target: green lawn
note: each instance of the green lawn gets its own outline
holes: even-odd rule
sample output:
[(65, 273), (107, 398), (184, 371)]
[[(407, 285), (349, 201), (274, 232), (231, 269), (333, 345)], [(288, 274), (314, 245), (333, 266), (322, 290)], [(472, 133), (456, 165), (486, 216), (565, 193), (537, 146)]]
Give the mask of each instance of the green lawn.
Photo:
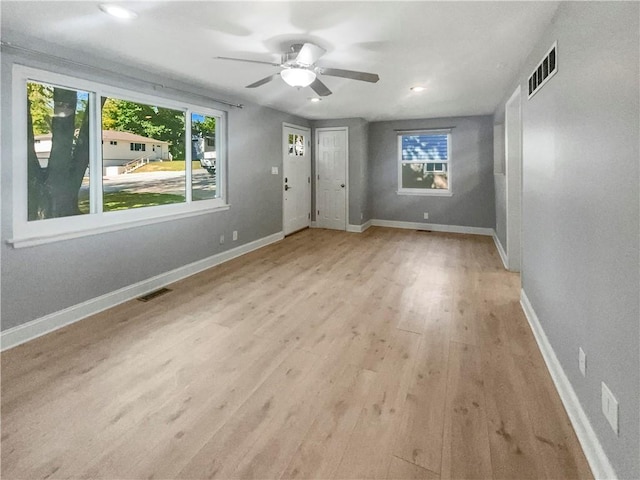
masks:
[[(149, 193), (113, 192), (105, 194), (103, 201), (104, 211), (112, 211), (151, 206), (170, 204), (177, 203), (181, 203), (185, 201), (185, 197), (182, 195), (158, 193)], [(79, 200), (79, 208), (82, 213), (89, 213), (89, 198)]]
[[(185, 160), (175, 160), (173, 161), (151, 162), (135, 170), (133, 173), (157, 172), (160, 171), (185, 171)], [(192, 161), (192, 170), (202, 169), (199, 161)]]

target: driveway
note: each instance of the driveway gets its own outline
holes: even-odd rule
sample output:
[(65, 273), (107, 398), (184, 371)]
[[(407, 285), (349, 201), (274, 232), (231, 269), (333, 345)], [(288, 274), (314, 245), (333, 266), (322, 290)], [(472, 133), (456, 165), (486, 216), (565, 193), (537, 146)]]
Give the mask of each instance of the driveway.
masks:
[[(118, 175), (109, 177), (103, 177), (103, 189), (104, 193), (118, 192), (139, 193), (159, 193), (181, 195), (185, 195), (185, 177), (184, 172), (144, 172)], [(215, 192), (216, 188), (215, 179), (205, 170), (200, 171), (198, 170), (193, 172), (192, 179), (192, 189), (201, 192)], [(81, 192), (84, 190), (88, 191), (89, 186), (83, 182)]]

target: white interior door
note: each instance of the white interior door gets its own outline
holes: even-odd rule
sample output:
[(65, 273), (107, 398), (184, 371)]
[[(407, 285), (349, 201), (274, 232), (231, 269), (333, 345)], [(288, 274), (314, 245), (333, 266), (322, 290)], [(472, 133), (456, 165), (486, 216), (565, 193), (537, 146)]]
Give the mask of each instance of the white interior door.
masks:
[(506, 188), (506, 220), (507, 242), (506, 248), (508, 269), (518, 273), (521, 269), (521, 225), (522, 203), (522, 131), (521, 98), (520, 85), (513, 94), (506, 104), (505, 109), (505, 152), (506, 160), (505, 164)]
[(346, 230), (347, 224), (347, 214), (348, 204), (347, 200), (348, 176), (348, 135), (347, 128), (338, 128), (334, 129), (317, 129), (316, 182), (316, 222), (318, 227), (341, 230)]
[(310, 129), (287, 124), (283, 124), (283, 230), (286, 235), (310, 226), (311, 194)]

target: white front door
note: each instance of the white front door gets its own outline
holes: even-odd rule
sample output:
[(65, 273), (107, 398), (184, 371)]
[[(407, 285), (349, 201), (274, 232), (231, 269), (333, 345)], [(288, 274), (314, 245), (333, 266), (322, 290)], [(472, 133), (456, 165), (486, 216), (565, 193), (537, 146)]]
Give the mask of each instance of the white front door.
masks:
[(287, 124), (283, 124), (283, 230), (286, 235), (310, 226), (311, 198), (311, 192), (310, 129)]
[(347, 220), (347, 180), (348, 140), (347, 127), (332, 129), (317, 129), (316, 184), (317, 191), (316, 198), (316, 222), (318, 227), (341, 230), (346, 230)]

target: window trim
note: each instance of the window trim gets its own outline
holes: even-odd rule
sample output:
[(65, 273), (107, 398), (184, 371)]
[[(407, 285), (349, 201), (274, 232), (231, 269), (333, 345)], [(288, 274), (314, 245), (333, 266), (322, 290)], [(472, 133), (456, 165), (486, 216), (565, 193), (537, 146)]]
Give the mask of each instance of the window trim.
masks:
[[(397, 181), (398, 188), (396, 194), (401, 195), (426, 196), (441, 196), (448, 197), (453, 196), (451, 170), (451, 152), (452, 132), (452, 128), (406, 130), (397, 132)], [(447, 134), (447, 149), (448, 157), (446, 161), (441, 160), (433, 161), (416, 160), (414, 161), (402, 161), (402, 139), (404, 136), (417, 135), (438, 135)], [(432, 189), (402, 188), (402, 165), (412, 163), (420, 164), (429, 163), (445, 163), (447, 166), (447, 177), (448, 189)]]
[[(226, 140), (227, 112), (189, 102), (163, 98), (98, 82), (35, 68), (14, 63), (12, 71), (12, 114), (14, 118), (12, 136), (12, 238), (6, 242), (17, 248), (24, 247), (167, 221), (229, 209), (226, 192), (227, 164), (228, 153)], [(103, 193), (102, 186), (102, 126), (100, 104), (100, 97), (111, 97), (184, 111), (185, 117), (185, 202), (117, 211), (102, 212)], [(39, 82), (89, 92), (89, 100), (91, 120), (90, 133), (90, 171), (99, 173), (90, 175), (90, 212), (83, 215), (28, 221), (27, 207), (28, 199), (27, 144), (27, 118), (26, 85), (28, 81)], [(193, 111), (219, 118), (218, 127), (219, 135), (217, 185), (220, 198), (192, 201), (191, 196), (192, 175), (191, 150), (188, 141), (190, 135), (191, 115)]]

